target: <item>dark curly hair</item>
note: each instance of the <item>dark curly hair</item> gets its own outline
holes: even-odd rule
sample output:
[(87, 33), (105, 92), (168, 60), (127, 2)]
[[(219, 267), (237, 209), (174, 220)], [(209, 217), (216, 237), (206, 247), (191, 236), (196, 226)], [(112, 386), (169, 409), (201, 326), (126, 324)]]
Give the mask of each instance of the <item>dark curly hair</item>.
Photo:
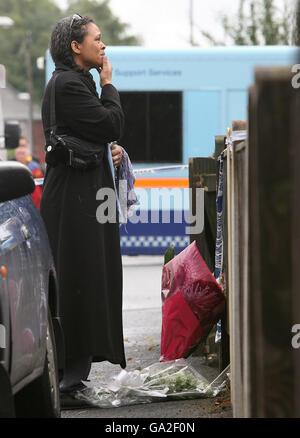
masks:
[(87, 25), (90, 23), (94, 23), (93, 19), (87, 16), (73, 20), (72, 28), (71, 25), (73, 14), (71, 16), (61, 19), (55, 26), (52, 32), (50, 42), (50, 52), (53, 60), (55, 64), (62, 63), (78, 71), (82, 71), (84, 70), (75, 63), (71, 46), (71, 41), (75, 40), (80, 43), (84, 40), (84, 38), (87, 33)]

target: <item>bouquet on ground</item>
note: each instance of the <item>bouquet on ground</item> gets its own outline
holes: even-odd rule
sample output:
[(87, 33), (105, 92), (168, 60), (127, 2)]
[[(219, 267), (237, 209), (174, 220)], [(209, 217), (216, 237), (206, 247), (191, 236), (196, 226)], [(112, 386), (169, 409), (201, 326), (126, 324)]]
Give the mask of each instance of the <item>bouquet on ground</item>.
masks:
[(225, 296), (223, 291), (209, 270), (201, 256), (194, 241), (180, 253), (163, 266), (162, 281), (162, 322), (161, 345), (161, 361), (168, 361), (181, 358), (186, 357), (199, 342), (205, 337), (220, 318), (225, 309)]

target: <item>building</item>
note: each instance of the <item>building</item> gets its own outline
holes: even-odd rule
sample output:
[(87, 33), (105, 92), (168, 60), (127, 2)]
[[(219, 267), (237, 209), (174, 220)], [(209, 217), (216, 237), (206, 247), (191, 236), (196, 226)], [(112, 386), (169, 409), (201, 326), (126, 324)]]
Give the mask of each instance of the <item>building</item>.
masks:
[[(5, 121), (17, 120), (20, 124), (21, 128), (21, 133), (29, 139), (30, 139), (29, 118), (29, 100), (25, 100), (27, 93), (21, 93), (8, 83), (1, 91), (3, 106), (3, 113)], [(44, 148), (45, 142), (41, 117), (41, 109), (38, 104), (34, 104), (33, 109), (33, 145), (32, 149), (33, 155), (37, 156), (43, 164), (45, 160)]]

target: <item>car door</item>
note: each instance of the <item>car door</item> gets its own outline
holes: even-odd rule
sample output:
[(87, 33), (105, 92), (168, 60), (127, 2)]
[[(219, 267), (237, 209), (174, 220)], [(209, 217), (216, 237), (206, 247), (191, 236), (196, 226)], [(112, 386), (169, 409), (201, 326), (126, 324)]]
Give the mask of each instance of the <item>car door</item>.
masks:
[(47, 236), (46, 231), (39, 212), (30, 195), (13, 200), (22, 221), (22, 230), (26, 243), (28, 265), (30, 264), (32, 300), (32, 311), (35, 317), (35, 326), (32, 328), (34, 336), (37, 341), (35, 345), (34, 356), (35, 367), (43, 366), (44, 357), (46, 349), (46, 344), (45, 344), (47, 328), (47, 306), (48, 288), (50, 259), (49, 254), (46, 250)]
[(0, 216), (1, 220), (0, 229), (0, 262), (6, 269), (6, 288), (9, 298), (10, 313), (11, 361), (11, 368), (10, 372), (12, 386), (18, 382), (33, 371), (35, 367), (35, 361), (40, 345), (40, 333), (37, 308), (39, 307), (39, 296), (37, 300), (35, 295), (33, 265), (34, 261), (31, 254), (30, 233), (26, 226), (22, 213), (19, 209), (16, 201), (8, 201), (0, 204)]
[[(5, 231), (0, 221), (0, 362), (4, 367), (8, 374), (9, 373), (10, 353), (10, 305), (8, 287), (6, 275), (7, 275), (7, 266), (6, 259), (4, 258), (1, 250), (2, 246), (2, 242), (6, 240), (6, 235)], [(0, 212), (1, 210), (1, 203), (0, 205)]]

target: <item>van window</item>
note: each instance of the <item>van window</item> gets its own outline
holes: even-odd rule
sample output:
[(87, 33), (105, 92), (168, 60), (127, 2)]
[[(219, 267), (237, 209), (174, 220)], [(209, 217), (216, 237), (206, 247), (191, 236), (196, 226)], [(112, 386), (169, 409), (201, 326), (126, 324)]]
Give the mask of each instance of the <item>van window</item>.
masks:
[(120, 92), (121, 101), (125, 117), (125, 131), (119, 143), (125, 148), (129, 155), (132, 162), (159, 163), (175, 163), (182, 162), (182, 92)]

